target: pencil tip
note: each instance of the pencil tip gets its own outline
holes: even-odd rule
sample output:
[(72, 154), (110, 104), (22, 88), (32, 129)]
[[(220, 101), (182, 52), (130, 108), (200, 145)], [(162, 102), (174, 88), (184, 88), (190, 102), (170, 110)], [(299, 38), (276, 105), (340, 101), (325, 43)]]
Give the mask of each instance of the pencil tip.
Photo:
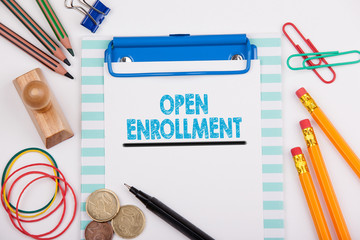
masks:
[(71, 74), (67, 72), (65, 75), (67, 77), (71, 79), (75, 79), (74, 78)]
[(67, 49), (70, 54), (74, 57), (74, 53), (73, 49), (69, 48)]
[(130, 191), (131, 186), (127, 185), (129, 184), (124, 183), (124, 184)]
[(71, 66), (71, 65), (68, 59), (65, 59), (63, 62), (69, 66)]

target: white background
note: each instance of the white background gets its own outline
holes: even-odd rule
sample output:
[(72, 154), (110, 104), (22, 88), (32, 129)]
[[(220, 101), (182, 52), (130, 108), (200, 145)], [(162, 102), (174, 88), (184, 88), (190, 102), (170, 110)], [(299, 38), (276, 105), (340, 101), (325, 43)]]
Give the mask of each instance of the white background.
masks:
[[(310, 38), (320, 51), (360, 49), (359, 12), (360, 2), (356, 0), (320, 0), (316, 1), (254, 0), (250, 1), (238, 0), (204, 0), (192, 1), (188, 0), (174, 1), (159, 0), (145, 1), (103, 1), (113, 10), (95, 35), (166, 35), (170, 33), (209, 34), (259, 32), (279, 32), (286, 21), (293, 21)], [(54, 155), (67, 178), (76, 190), (78, 197), (80, 196), (80, 86), (80, 62), (81, 37), (92, 34), (80, 25), (83, 16), (73, 10), (64, 9), (62, 0), (52, 1), (53, 7), (67, 30), (76, 54), (76, 58), (68, 57), (72, 65), (69, 70), (77, 79), (73, 81), (51, 72), (2, 38), (0, 38), (0, 109), (1, 113), (0, 136), (1, 145), (0, 169), (3, 169), (9, 158), (19, 150), (31, 146), (44, 147), (11, 82), (15, 78), (37, 67), (41, 68), (71, 125), (75, 133), (75, 137), (51, 149), (50, 153)], [(326, 85), (321, 83), (311, 71), (294, 72), (287, 68), (284, 60), (295, 51), (287, 40), (283, 37), (283, 79), (284, 131), (284, 171), (285, 215), (286, 239), (316, 239), (316, 235), (312, 222), (289, 151), (291, 147), (298, 145), (305, 147), (297, 121), (309, 116), (294, 95), (294, 91), (300, 87), (305, 86), (356, 152), (360, 156), (360, 128), (359, 123), (360, 111), (359, 105), (360, 69), (359, 65), (339, 67), (335, 69), (338, 76), (334, 84)], [(360, 181), (314, 123), (318, 139), (344, 215), (353, 239), (360, 239)], [(22, 35), (40, 48), (45, 50), (31, 34), (4, 6), (0, 3), (0, 21)], [(0, 210), (0, 239), (23, 239), (22, 235), (12, 228), (5, 212)], [(19, 1), (21, 4), (42, 27), (55, 38), (34, 0), (32, 1)], [(79, 213), (70, 229), (61, 239), (79, 239)]]

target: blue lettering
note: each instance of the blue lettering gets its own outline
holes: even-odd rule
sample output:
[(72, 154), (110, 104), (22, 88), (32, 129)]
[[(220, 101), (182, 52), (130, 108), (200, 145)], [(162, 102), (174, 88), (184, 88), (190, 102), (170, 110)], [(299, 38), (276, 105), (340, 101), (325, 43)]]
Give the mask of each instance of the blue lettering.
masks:
[(187, 119), (183, 119), (184, 129), (184, 139), (189, 139), (191, 138), (191, 134), (189, 133), (188, 132), (188, 121)]
[(175, 95), (175, 114), (178, 115), (179, 115), (179, 109), (184, 103), (184, 96), (180, 95)]
[[(174, 108), (174, 101), (172, 97), (168, 95), (165, 95), (161, 98), (160, 103), (160, 108), (162, 112), (166, 115), (170, 115), (173, 112)], [(169, 109), (165, 109), (164, 103), (167, 99), (168, 100), (170, 105)]]
[(220, 118), (220, 138), (224, 138), (224, 131), (225, 131), (228, 137), (228, 138), (232, 138), (232, 119), (230, 118), (228, 118), (228, 125), (226, 125), (226, 123), (224, 119), (222, 118)]
[(156, 139), (161, 139), (160, 132), (159, 134), (160, 125), (159, 121), (156, 119), (152, 119), (151, 122), (151, 138), (153, 141), (156, 137)]
[(186, 94), (185, 97), (186, 110), (186, 114), (194, 114), (195, 112), (195, 110), (190, 108), (190, 107), (194, 105), (194, 100), (191, 99), (194, 99), (194, 94)]
[(203, 138), (205, 132), (205, 138), (208, 139), (209, 135), (208, 129), (207, 120), (206, 118), (203, 118), (201, 124), (201, 128), (199, 125), (198, 119), (194, 119), (193, 122), (193, 126), (192, 139), (195, 139), (196, 137), (196, 132), (198, 135), (199, 139)]
[[(161, 135), (166, 139), (170, 139), (174, 134), (174, 125), (172, 121), (168, 119), (164, 119), (166, 120), (163, 120), (160, 127)], [(170, 127), (170, 132), (168, 133), (165, 132), (165, 126), (167, 123)]]
[(235, 124), (236, 129), (235, 130), (236, 134), (236, 138), (240, 138), (240, 123), (242, 122), (242, 118), (241, 117), (237, 117), (232, 119), (234, 120), (233, 121)]
[(135, 119), (127, 119), (127, 139), (130, 140), (134, 140), (136, 139), (136, 135), (131, 133), (133, 132), (132, 131), (136, 130), (136, 127), (132, 125), (135, 124)]
[(184, 137), (184, 135), (180, 133), (180, 126), (179, 119), (175, 119), (175, 131), (176, 139), (183, 139)]
[(145, 120), (145, 124), (146, 126), (145, 128), (141, 121), (142, 120), (137, 120), (137, 136), (138, 140), (141, 140), (141, 134), (142, 132), (144, 136), (147, 141), (150, 137), (150, 132), (149, 127), (150, 125), (149, 120)]
[(212, 118), (210, 118), (210, 138), (219, 138), (219, 133), (215, 133), (214, 131), (219, 128), (218, 123), (217, 125), (218, 119), (219, 118), (214, 117)]
[(204, 94), (204, 99), (203, 103), (199, 94), (196, 94), (196, 114), (199, 115), (200, 113), (200, 108), (201, 108), (204, 114), (208, 114), (208, 95), (206, 94)]

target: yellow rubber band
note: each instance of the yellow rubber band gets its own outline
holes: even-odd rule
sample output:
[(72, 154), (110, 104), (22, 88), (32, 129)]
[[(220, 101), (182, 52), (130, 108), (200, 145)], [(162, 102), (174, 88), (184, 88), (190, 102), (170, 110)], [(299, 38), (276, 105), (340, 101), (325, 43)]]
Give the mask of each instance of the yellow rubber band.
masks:
[[(38, 150), (34, 149), (30, 149), (30, 150), (25, 151), (18, 155), (13, 161), (5, 174), (5, 180), (6, 180), (10, 172), (12, 167), (17, 160), (22, 156), (27, 153), (31, 152), (35, 152), (39, 153), (47, 158), (51, 165), (55, 167), (54, 163), (51, 160), (49, 156), (48, 156), (44, 153)], [(55, 200), (57, 195), (58, 189), (58, 179), (55, 180), (56, 183), (54, 196), (52, 200), (48, 206), (43, 210), (40, 212), (33, 215), (23, 215), (19, 213), (17, 214), (21, 217), (26, 218), (33, 218), (38, 216), (44, 213), (51, 207)], [(4, 184), (4, 188), (3, 192), (4, 196), (4, 201), (6, 205), (10, 210), (11, 212), (16, 213), (16, 210), (10, 206), (10, 205), (7, 199), (6, 190), (6, 184)], [(55, 177), (56, 175), (56, 170), (54, 169), (53, 169)]]

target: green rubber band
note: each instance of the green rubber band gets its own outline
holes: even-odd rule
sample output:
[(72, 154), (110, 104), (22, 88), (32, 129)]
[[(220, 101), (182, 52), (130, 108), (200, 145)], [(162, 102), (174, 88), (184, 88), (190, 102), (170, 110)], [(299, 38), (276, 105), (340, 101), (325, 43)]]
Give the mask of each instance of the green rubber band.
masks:
[[(5, 175), (9, 167), (16, 157), (26, 151), (33, 150), (41, 151), (49, 157), (56, 168), (58, 168), (58, 166), (55, 160), (47, 151), (37, 148), (26, 148), (28, 149), (24, 149), (15, 154), (8, 162), (3, 172), (1, 182), (1, 187), (3, 186), (5, 179)], [(45, 209), (50, 205), (53, 200), (55, 196), (55, 193), (53, 196), (47, 204), (43, 207), (37, 210), (29, 211), (19, 209), (17, 210), (21, 213), (30, 214), (37, 213), (44, 210)], [(14, 209), (15, 209), (15, 205), (14, 207), (10, 202), (10, 199), (8, 199), (9, 205)], [(59, 172), (56, 173), (57, 177), (61, 177), (59, 175)]]

